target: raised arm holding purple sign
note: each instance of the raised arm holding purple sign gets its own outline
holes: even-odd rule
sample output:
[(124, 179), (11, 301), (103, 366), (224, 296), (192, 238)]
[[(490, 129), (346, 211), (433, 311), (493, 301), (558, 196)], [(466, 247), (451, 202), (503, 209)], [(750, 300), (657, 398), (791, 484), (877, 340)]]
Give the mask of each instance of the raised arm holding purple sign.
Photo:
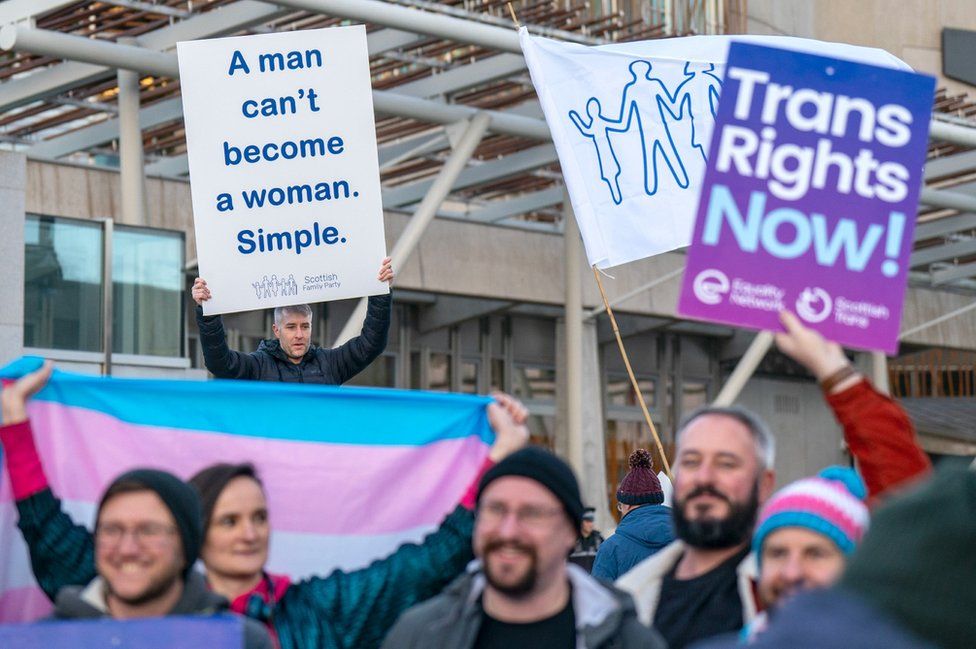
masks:
[(896, 352), (918, 196), (922, 180), (934, 86), (932, 77), (836, 59), (734, 42), (731, 48), (678, 309), (682, 316), (761, 329), (782, 330), (777, 313), (788, 309), (830, 339), (858, 348)]

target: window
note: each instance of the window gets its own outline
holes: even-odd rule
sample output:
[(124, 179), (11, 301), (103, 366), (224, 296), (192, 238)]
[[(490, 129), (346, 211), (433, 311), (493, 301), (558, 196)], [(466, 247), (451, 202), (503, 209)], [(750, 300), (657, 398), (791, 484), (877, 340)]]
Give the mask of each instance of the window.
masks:
[(396, 355), (392, 353), (387, 353), (381, 355), (377, 358), (369, 365), (346, 383), (348, 385), (352, 385), (376, 387), (395, 387), (396, 367)]
[(461, 377), (460, 393), (477, 394), (479, 393), (478, 385), (479, 381), (479, 361), (462, 361), (461, 366)]
[[(629, 375), (608, 375), (606, 382), (607, 397), (607, 406), (637, 406), (638, 402)], [(653, 409), (657, 406), (655, 398), (656, 381), (651, 378), (638, 378), (638, 385), (643, 395), (645, 403), (649, 409)]]
[[(103, 337), (105, 276), (103, 260), (105, 227), (103, 222), (28, 215), (25, 225), (25, 290), (24, 345), (29, 347), (90, 352), (104, 352)], [(184, 290), (183, 275), (183, 233), (122, 226), (112, 229), (112, 353), (180, 357), (183, 353)]]
[(103, 235), (101, 223), (30, 216), (26, 219), (25, 236), (25, 281), (24, 344), (28, 347), (98, 352), (102, 350), (102, 267)]
[(428, 386), (425, 388), (434, 391), (442, 391), (446, 392), (451, 390), (451, 361), (449, 353), (435, 352), (430, 352), (428, 359)]
[(513, 385), (515, 396), (524, 401), (555, 401), (556, 395), (556, 376), (554, 367), (535, 366), (522, 364), (517, 364), (515, 370)]
[(697, 408), (707, 405), (709, 400), (708, 387), (708, 382), (704, 380), (686, 380), (682, 383), (681, 406), (681, 411), (679, 414), (682, 418)]
[(112, 250), (113, 314), (113, 353), (164, 356), (180, 356), (182, 352), (182, 329), (184, 301), (182, 273), (184, 244), (182, 233), (147, 230), (118, 226), (114, 230)]

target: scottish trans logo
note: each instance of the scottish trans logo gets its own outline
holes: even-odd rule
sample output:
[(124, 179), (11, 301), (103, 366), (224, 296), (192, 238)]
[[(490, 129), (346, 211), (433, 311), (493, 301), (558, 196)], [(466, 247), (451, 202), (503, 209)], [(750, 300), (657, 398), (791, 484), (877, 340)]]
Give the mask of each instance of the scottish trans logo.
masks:
[(827, 319), (831, 314), (833, 307), (833, 301), (829, 293), (825, 290), (819, 287), (807, 287), (802, 290), (795, 303), (796, 309), (796, 313), (805, 320), (811, 323), (820, 323)]
[[(683, 80), (670, 86), (657, 74), (649, 60), (636, 60), (628, 65), (630, 80), (622, 86), (618, 95), (606, 97), (590, 97), (582, 110), (569, 110), (568, 117), (581, 136), (591, 141), (598, 164), (599, 178), (615, 204), (620, 205), (624, 199), (621, 189), (621, 176), (640, 176), (644, 194), (654, 196), (664, 181), (673, 182), (682, 190), (689, 188), (689, 157), (705, 160), (717, 110), (722, 83), (712, 63), (685, 63)], [(642, 155), (642, 169), (625, 168), (613, 143), (621, 138), (638, 139)]]

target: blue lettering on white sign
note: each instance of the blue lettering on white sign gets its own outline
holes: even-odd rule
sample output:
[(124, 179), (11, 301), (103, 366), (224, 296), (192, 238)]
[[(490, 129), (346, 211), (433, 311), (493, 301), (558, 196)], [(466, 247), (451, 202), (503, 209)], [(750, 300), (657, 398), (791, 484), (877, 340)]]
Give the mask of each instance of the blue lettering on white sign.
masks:
[(339, 230), (333, 226), (321, 227), (318, 222), (314, 222), (310, 228), (302, 228), (291, 231), (286, 231), (265, 233), (262, 227), (256, 230), (244, 229), (238, 232), (237, 237), (239, 244), (236, 249), (242, 254), (247, 255), (257, 252), (264, 253), (268, 252), (293, 251), (296, 255), (300, 255), (302, 250), (311, 247), (328, 246), (347, 243), (347, 238), (340, 235)]

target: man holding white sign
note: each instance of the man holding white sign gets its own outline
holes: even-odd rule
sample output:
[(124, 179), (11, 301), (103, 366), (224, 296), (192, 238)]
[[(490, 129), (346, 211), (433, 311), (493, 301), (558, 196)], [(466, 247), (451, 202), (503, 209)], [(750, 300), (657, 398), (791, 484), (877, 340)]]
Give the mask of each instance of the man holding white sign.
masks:
[(179, 42), (178, 52), (198, 265), (214, 295), (200, 303), (207, 317), (227, 313), (387, 294), (389, 288), (375, 276), (375, 261), (385, 257), (385, 236), (365, 27), (361, 25), (296, 32)]
[[(369, 297), (366, 317), (360, 335), (333, 349), (325, 349), (312, 344), (312, 309), (306, 304), (275, 308), (274, 339), (263, 340), (256, 351), (249, 354), (229, 350), (221, 316), (204, 316), (202, 305), (212, 297), (206, 281), (198, 277), (194, 283), (191, 294), (197, 304), (196, 315), (206, 367), (217, 378), (310, 383), (332, 385), (340, 385), (359, 373), (381, 354), (386, 346), (391, 317), (392, 298), (390, 294)], [(378, 281), (392, 283), (394, 275), (390, 257), (384, 259), (377, 277)]]

